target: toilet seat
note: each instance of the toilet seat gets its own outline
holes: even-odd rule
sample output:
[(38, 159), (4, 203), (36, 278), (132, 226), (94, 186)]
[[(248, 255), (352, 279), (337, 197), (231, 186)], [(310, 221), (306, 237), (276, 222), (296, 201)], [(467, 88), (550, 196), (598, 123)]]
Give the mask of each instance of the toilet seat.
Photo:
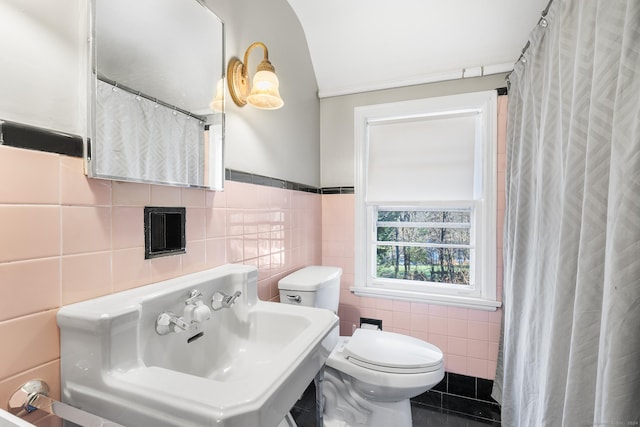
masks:
[(381, 372), (406, 374), (425, 373), (440, 369), (442, 365), (443, 353), (434, 345), (412, 337), (396, 333), (362, 329), (357, 329), (344, 347), (344, 355), (348, 361), (361, 367)]

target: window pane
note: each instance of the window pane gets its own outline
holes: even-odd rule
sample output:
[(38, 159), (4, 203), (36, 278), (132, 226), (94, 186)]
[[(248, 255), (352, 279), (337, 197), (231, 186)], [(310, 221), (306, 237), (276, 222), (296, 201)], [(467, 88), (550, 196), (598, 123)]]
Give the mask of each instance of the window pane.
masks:
[[(471, 209), (443, 211), (445, 210), (387, 210), (379, 209), (377, 216), (377, 241), (383, 242), (423, 243), (434, 244), (457, 244), (470, 245), (470, 225)], [(406, 223), (405, 227), (402, 223)]]
[[(469, 285), (471, 241), (470, 233), (471, 221), (471, 209), (408, 209), (377, 209), (377, 254), (376, 269), (378, 278), (389, 278), (405, 280)], [(447, 247), (445, 245), (464, 245), (469, 247), (457, 248)], [(399, 244), (386, 245), (382, 243), (397, 243)]]
[(436, 244), (459, 244), (470, 245), (470, 234), (469, 229), (451, 228), (431, 228), (399, 227), (377, 227), (377, 241), (382, 242), (425, 243)]
[(470, 259), (470, 248), (436, 248), (393, 246), (378, 246), (377, 248), (377, 254), (376, 277), (381, 278), (390, 278), (417, 281), (434, 282), (454, 284), (469, 285)]
[(466, 209), (450, 210), (393, 210), (379, 209), (377, 220), (382, 221), (429, 222), (458, 223), (470, 223), (471, 215), (471, 208)]

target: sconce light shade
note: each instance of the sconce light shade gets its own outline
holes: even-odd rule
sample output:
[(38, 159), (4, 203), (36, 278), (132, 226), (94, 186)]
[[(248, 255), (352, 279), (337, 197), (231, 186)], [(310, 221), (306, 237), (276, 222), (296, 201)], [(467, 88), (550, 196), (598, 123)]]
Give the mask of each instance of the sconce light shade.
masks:
[(217, 113), (224, 112), (224, 92), (223, 79), (220, 79), (217, 83), (216, 88), (216, 92), (214, 98), (210, 104), (211, 110)]
[(248, 103), (258, 108), (265, 109), (277, 109), (283, 106), (284, 102), (280, 96), (278, 88), (279, 86), (279, 81), (275, 73), (267, 70), (257, 71), (254, 77), (252, 89), (250, 94), (247, 98)]
[[(260, 42), (255, 42), (246, 50), (243, 64), (238, 58), (232, 58), (227, 68), (228, 84), (231, 97), (238, 106), (243, 106), (249, 103), (257, 108), (266, 109), (277, 109), (282, 107), (284, 103), (279, 93), (279, 81), (275, 73), (275, 69), (268, 60), (268, 52), (266, 46)], [(261, 46), (264, 51), (264, 58), (257, 68), (252, 87), (249, 86), (249, 82), (247, 62), (250, 51), (257, 46)]]

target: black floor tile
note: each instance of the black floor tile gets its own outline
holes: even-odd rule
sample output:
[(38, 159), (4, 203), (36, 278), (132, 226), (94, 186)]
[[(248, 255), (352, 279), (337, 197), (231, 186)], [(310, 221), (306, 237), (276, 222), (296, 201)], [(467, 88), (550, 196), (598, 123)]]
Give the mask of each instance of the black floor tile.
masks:
[(476, 378), (464, 375), (448, 373), (448, 377), (447, 392), (451, 394), (473, 398), (476, 398)]
[(491, 396), (492, 391), (493, 387), (493, 382), (494, 381), (480, 378), (477, 378), (477, 399), (492, 402), (496, 402)]
[(447, 382), (448, 376), (449, 374), (445, 372), (444, 378), (435, 386), (430, 390), (436, 391), (445, 392), (447, 391)]
[(311, 382), (303, 394), (293, 407), (305, 411), (315, 411), (315, 386), (313, 382)]
[(467, 414), (471, 416), (491, 420), (500, 421), (500, 409), (498, 405), (487, 402), (451, 395), (443, 395), (443, 409), (455, 413)]
[(313, 411), (304, 410), (294, 406), (290, 412), (296, 423), (298, 427), (315, 427), (316, 420), (315, 407)]
[(494, 427), (500, 427), (501, 423), (497, 421), (493, 421), (489, 420), (479, 419), (461, 414), (453, 413), (448, 413), (444, 410), (444, 416), (446, 416), (446, 427), (485, 427), (489, 426)]
[[(414, 427), (500, 427), (499, 416), (499, 407), (486, 402), (482, 402), (455, 396), (447, 396), (437, 392), (428, 392), (411, 400), (411, 408)], [(299, 427), (315, 427), (315, 387), (312, 383), (292, 409), (291, 414)], [(454, 402), (449, 401), (448, 404), (454, 408), (442, 409), (429, 404), (435, 402), (433, 396), (441, 395), (444, 400), (453, 397)], [(467, 415), (463, 413), (473, 413), (479, 416)]]
[[(412, 403), (411, 407), (413, 422), (413, 427), (501, 427), (500, 422), (474, 418), (463, 414), (453, 413), (425, 406), (420, 404)], [(315, 411), (304, 410), (298, 407), (294, 407), (291, 411), (293, 417), (299, 427), (315, 427)]]
[(443, 393), (436, 391), (430, 390), (426, 392), (411, 399), (411, 401), (436, 408), (442, 408), (442, 399)]
[(413, 425), (415, 427), (419, 426), (438, 427), (446, 427), (446, 414), (443, 414), (441, 410), (430, 408), (417, 404), (412, 404), (411, 406)]

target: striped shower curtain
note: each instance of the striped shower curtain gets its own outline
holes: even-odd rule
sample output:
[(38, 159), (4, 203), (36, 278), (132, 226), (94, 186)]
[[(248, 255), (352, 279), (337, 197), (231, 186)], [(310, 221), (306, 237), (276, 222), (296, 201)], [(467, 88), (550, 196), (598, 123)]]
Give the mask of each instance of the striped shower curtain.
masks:
[(510, 77), (508, 124), (507, 205), (505, 220), (505, 262), (503, 342), (493, 395), (502, 401), (502, 425), (515, 427), (562, 426), (640, 426), (640, 0), (555, 0), (532, 33), (529, 46)]

